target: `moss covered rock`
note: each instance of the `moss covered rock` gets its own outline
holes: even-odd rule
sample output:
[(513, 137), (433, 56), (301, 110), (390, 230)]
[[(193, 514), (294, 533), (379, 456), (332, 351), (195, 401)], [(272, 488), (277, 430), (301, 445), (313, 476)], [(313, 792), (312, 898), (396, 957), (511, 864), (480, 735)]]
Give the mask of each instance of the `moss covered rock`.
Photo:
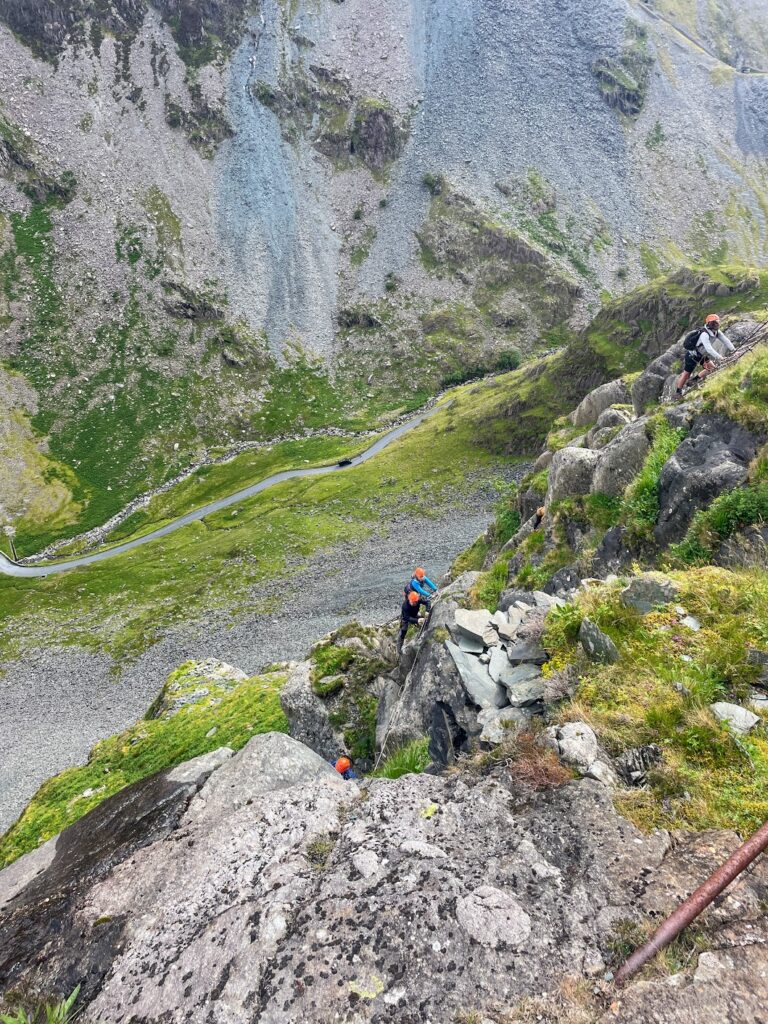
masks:
[(244, 672), (228, 664), (215, 659), (207, 659), (201, 662), (189, 661), (170, 674), (164, 685), (158, 698), (149, 711), (147, 717), (169, 719), (185, 707), (203, 702), (208, 707), (220, 702), (222, 697), (248, 678)]

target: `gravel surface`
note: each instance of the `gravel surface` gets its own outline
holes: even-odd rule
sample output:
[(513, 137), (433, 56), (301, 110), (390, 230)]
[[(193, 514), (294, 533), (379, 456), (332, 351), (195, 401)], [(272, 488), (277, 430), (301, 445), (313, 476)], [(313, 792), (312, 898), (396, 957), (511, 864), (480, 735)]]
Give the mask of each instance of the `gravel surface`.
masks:
[(253, 615), (234, 622), (214, 613), (183, 631), (173, 631), (115, 678), (110, 658), (71, 649), (41, 651), (5, 666), (0, 685), (3, 714), (0, 720), (0, 831), (10, 826), (42, 782), (67, 767), (84, 761), (94, 743), (132, 724), (145, 713), (170, 671), (189, 658), (217, 657), (251, 674), (276, 661), (301, 658), (316, 640), (353, 617), (369, 624), (385, 622), (399, 615), (400, 591), (413, 564), (424, 564), (435, 578), (445, 572), (455, 557), (487, 527), (492, 496), (484, 492), (441, 519), (412, 519), (394, 525), (388, 535), (318, 556), (289, 582), (263, 588), (285, 600), (272, 616)]

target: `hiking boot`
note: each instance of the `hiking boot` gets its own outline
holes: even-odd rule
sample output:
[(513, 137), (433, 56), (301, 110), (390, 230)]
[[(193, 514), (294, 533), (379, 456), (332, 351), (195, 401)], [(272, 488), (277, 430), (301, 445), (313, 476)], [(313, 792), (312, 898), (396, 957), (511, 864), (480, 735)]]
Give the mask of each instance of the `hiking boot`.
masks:
[(676, 397), (682, 397), (683, 395), (683, 390), (680, 388), (676, 388), (676, 389), (675, 393)]

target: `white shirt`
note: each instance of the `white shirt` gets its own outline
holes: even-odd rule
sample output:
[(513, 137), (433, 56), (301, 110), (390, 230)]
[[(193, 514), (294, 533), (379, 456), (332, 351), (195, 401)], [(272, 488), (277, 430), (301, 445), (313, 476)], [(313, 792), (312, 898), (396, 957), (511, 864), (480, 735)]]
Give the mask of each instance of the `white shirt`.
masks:
[(697, 343), (697, 348), (702, 349), (712, 359), (719, 362), (723, 357), (713, 346), (710, 339), (720, 341), (725, 347), (729, 354), (735, 352), (735, 347), (721, 330), (713, 334), (706, 327), (700, 334)]

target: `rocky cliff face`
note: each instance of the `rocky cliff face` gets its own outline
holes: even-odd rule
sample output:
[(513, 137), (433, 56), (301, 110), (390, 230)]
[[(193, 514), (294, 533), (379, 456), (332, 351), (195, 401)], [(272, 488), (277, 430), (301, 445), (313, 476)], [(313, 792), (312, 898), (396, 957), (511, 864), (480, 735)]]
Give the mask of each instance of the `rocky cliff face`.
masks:
[(585, 11), (580, 5), (386, 1), (373, 12), (360, 0), (302, 4), (223, 2), (5, 3), (0, 4), (0, 54), (5, 74), (0, 142), (3, 356), (26, 380), (9, 379), (24, 418), (28, 383), (38, 393), (34, 427), (52, 440), (43, 465), (70, 494), (43, 518), (47, 532), (67, 530), (90, 506), (92, 519), (106, 518), (137, 491), (190, 461), (206, 440), (223, 444), (276, 433), (271, 408), (285, 402), (286, 381), (275, 364), (287, 358), (299, 381), (316, 356), (336, 370), (334, 398), (310, 411), (317, 426), (343, 419), (345, 408), (365, 413), (369, 399), (393, 410), (450, 380), (513, 362), (521, 352), (562, 340), (564, 321), (579, 325), (602, 297), (687, 258), (759, 260), (763, 254), (764, 79), (748, 69), (760, 67), (759, 4), (696, 5), (696, 22), (676, 30), (674, 5), (602, 0)]
[[(82, 1002), (90, 1019), (120, 1021), (323, 1021), (339, 1015), (351, 1020), (412, 1022), (472, 1015), (495, 1021), (515, 1020), (524, 1000), (556, 993), (563, 976), (599, 977), (613, 957), (612, 944), (619, 923), (665, 910), (700, 870), (700, 860), (730, 847), (735, 837), (643, 836), (615, 813), (599, 784), (585, 780), (537, 794), (500, 768), (484, 778), (409, 776), (396, 782), (346, 783), (318, 756), (287, 737), (271, 734), (253, 739), (235, 758), (222, 750), (122, 793), (51, 844), (0, 874), (0, 986), (29, 985), (51, 993), (82, 984)], [(679, 995), (702, 1022), (730, 1009), (744, 1023), (759, 1020), (765, 959), (758, 914), (768, 880), (759, 866), (708, 917), (714, 952)], [(672, 1021), (680, 1005), (663, 985), (642, 986), (608, 1006), (593, 980), (598, 997), (581, 993), (583, 1021)], [(727, 984), (751, 968), (756, 972), (748, 991)]]

